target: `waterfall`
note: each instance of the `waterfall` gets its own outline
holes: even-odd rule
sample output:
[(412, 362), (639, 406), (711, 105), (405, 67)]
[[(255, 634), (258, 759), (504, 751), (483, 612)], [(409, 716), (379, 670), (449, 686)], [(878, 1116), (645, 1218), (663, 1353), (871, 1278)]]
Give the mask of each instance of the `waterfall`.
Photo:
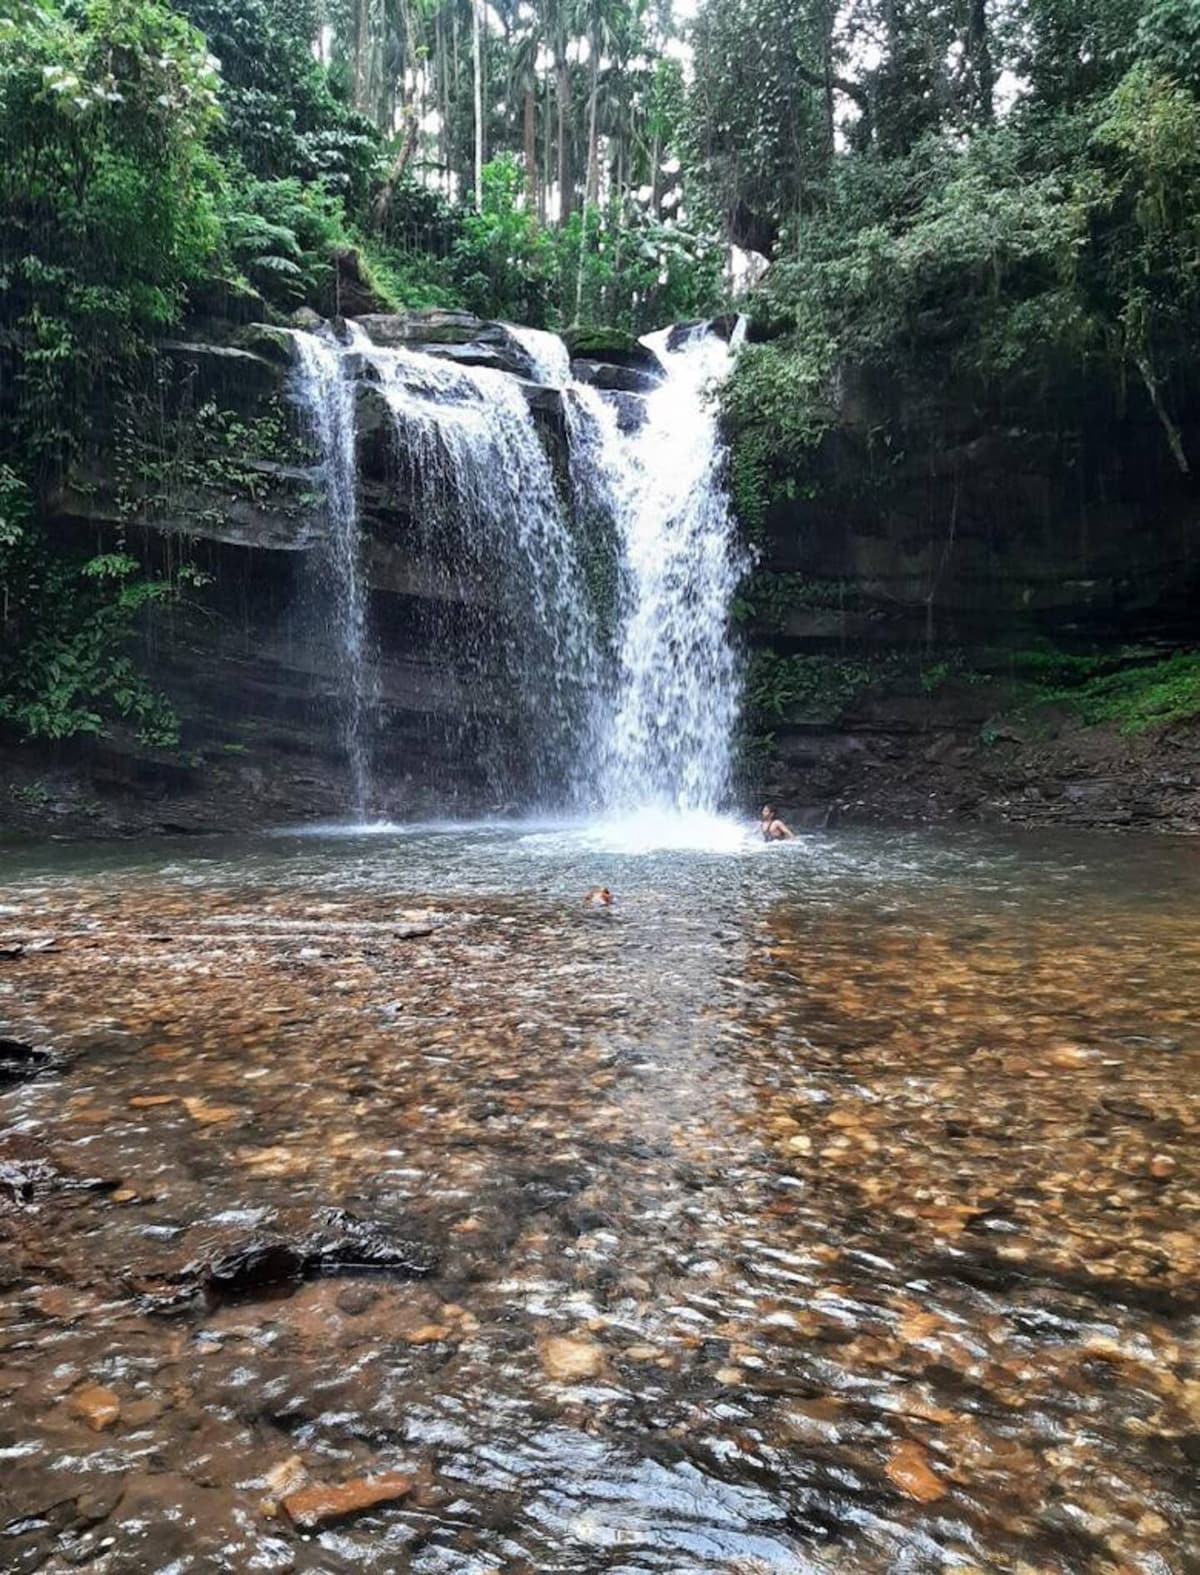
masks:
[(565, 343), (557, 334), (513, 324), (505, 324), (509, 332), (529, 355), (538, 381), (553, 387), (562, 388), (570, 381), (570, 357)]
[(321, 576), (330, 593), (332, 632), (337, 662), (341, 733), (349, 768), (354, 808), (359, 819), (365, 819), (372, 794), (367, 714), (373, 697), (373, 675), (369, 649), (365, 574), (359, 526), (356, 472), (355, 388), (345, 369), (342, 350), (332, 338), (296, 331), (293, 336), (297, 351), (292, 387), (309, 436), (317, 449), (328, 524), (327, 538), (321, 557)]
[[(418, 505), (416, 525), (427, 561), (439, 562), (447, 579), (468, 577), (494, 595), (498, 616), (476, 629), (474, 655), (482, 668), (506, 667), (515, 713), (522, 720), (534, 794), (543, 808), (576, 800), (596, 681), (593, 620), (583, 571), (546, 448), (518, 381), (497, 370), (447, 363), (426, 354), (360, 345), (356, 346), (375, 370), (395, 426), (397, 455)], [(464, 705), (469, 709), (475, 684), (469, 651), (464, 653)]]
[(667, 373), (662, 385), (645, 399), (645, 422), (630, 434), (620, 432), (615, 411), (591, 389), (576, 385), (568, 392), (579, 491), (602, 498), (615, 524), (619, 553), (619, 617), (615, 640), (615, 678), (601, 700), (598, 798), (609, 811), (625, 812), (645, 807), (713, 813), (729, 794), (732, 738), (738, 707), (738, 671), (728, 629), (730, 602), (747, 564), (738, 546), (722, 476), (723, 460), (713, 388), (729, 368), (731, 348), (714, 334), (698, 331), (671, 350), (667, 332), (644, 341), (659, 354)]
[(360, 383), (375, 382), (390, 417), (407, 555), (438, 590), (421, 598), (421, 638), (440, 679), (457, 685), (458, 754), (478, 766), (500, 799), (627, 812), (643, 808), (712, 814), (728, 797), (739, 676), (727, 626), (732, 593), (745, 567), (730, 520), (713, 388), (728, 368), (732, 348), (706, 330), (647, 338), (665, 367), (664, 381), (639, 404), (645, 418), (627, 431), (617, 399), (571, 379), (567, 347), (553, 334), (513, 328), (541, 384), (560, 391), (571, 507), (565, 508), (550, 455), (558, 407), (511, 375), (401, 348), (379, 348), (351, 324), (349, 344), (298, 331), (294, 393), (318, 452), (330, 530), (322, 559), (339, 669), (342, 732), (359, 817), (370, 806), (374, 658), (367, 625), (366, 584), (357, 500), (355, 409)]

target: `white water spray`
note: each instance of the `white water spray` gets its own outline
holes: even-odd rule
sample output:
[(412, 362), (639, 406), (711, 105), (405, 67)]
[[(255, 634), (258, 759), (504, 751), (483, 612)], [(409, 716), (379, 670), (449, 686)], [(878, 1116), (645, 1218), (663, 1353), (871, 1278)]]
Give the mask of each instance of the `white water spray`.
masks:
[(555, 333), (506, 323), (509, 332), (528, 354), (532, 362), (536, 380), (551, 387), (562, 388), (570, 381), (570, 356), (564, 341)]
[(738, 671), (728, 629), (730, 602), (746, 563), (738, 547), (722, 476), (723, 462), (714, 389), (729, 368), (731, 348), (717, 336), (700, 330), (671, 351), (666, 332), (645, 340), (666, 366), (666, 380), (646, 400), (646, 421), (636, 432), (621, 434), (615, 411), (592, 390), (574, 386), (568, 396), (576, 405), (574, 433), (583, 489), (606, 495), (620, 543), (620, 614), (615, 688), (602, 707), (599, 799), (612, 814), (644, 811), (713, 815), (729, 793), (732, 739), (738, 706)]
[(318, 451), (329, 533), (321, 557), (321, 574), (331, 593), (332, 632), (337, 660), (338, 699), (342, 738), (348, 762), (354, 810), (361, 821), (367, 816), (371, 794), (368, 712), (375, 688), (369, 649), (366, 592), (356, 484), (355, 387), (345, 373), (342, 350), (331, 337), (296, 331), (293, 336), (298, 351), (293, 386), (307, 429)]

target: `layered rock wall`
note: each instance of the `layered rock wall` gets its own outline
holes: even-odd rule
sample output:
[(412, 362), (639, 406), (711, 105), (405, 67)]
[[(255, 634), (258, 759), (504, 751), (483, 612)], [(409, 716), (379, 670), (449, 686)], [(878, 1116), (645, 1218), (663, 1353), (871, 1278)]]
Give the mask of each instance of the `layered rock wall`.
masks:
[[(745, 626), (760, 681), (759, 750), (748, 771), (755, 791), (782, 798), (798, 817), (954, 818), (1190, 828), (1200, 822), (1200, 741), (1191, 725), (1125, 735), (1119, 728), (1086, 727), (1068, 708), (1031, 705), (1022, 677), (1041, 652), (1109, 654), (1148, 663), (1199, 640), (1195, 599), (1200, 579), (1200, 500), (1193, 478), (1178, 472), (1151, 410), (1066, 410), (1055, 430), (1022, 419), (982, 426), (976, 413), (946, 403), (906, 407), (897, 391), (857, 386), (847, 377), (837, 421), (815, 455), (804, 484), (769, 508)], [(1200, 427), (1184, 434), (1192, 452), (1200, 452)]]
[[(46, 501), (52, 537), (60, 546), (95, 552), (119, 545), (161, 573), (187, 562), (204, 580), (146, 627), (144, 661), (182, 720), (181, 748), (171, 752), (147, 750), (120, 728), (103, 739), (56, 746), (0, 741), (11, 791), (0, 805), (0, 823), (48, 825), (73, 833), (148, 828), (203, 830), (339, 817), (347, 813), (349, 786), (340, 723), (343, 701), (331, 589), (321, 570), (329, 529), (313, 450), (306, 447), (293, 396), (294, 337), (288, 330), (254, 323), (164, 344), (145, 386), (123, 409), (99, 413), (88, 451)], [(431, 552), (419, 494), (370, 361), (354, 358), (359, 494), (368, 587), (373, 680), (371, 727), (378, 812), (404, 817), (508, 808), (504, 795), (520, 777), (520, 749), (504, 652), (517, 639), (493, 578)], [(393, 316), (368, 314), (355, 326), (375, 342), (512, 375), (525, 395), (566, 497), (567, 439), (560, 391), (538, 383), (532, 359), (508, 329), (458, 313), (432, 311)]]

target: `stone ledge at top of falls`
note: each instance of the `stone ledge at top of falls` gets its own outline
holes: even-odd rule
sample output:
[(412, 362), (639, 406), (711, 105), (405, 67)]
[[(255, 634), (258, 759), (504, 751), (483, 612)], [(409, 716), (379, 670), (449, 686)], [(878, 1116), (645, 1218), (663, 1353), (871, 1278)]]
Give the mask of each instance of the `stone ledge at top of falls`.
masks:
[[(159, 351), (177, 363), (190, 363), (201, 377), (204, 387), (211, 392), (249, 392), (253, 395), (269, 394), (277, 388), (279, 355), (272, 360), (259, 352), (264, 341), (256, 339), (249, 348), (206, 341), (165, 340), (158, 344)], [(256, 326), (268, 334), (274, 332), (282, 334), (282, 330), (272, 330), (265, 324)]]
[(642, 395), (652, 393), (662, 383), (662, 374), (649, 372), (638, 368), (577, 357), (570, 362), (572, 376), (578, 382), (592, 386), (605, 393), (617, 393), (627, 395)]
[(614, 328), (566, 329), (562, 336), (572, 360), (582, 360), (614, 366), (627, 367), (661, 377), (665, 375), (665, 369), (657, 353), (625, 331)]
[(608, 393), (643, 395), (650, 393), (660, 386), (665, 376), (665, 367), (656, 352), (622, 330), (603, 328), (599, 329), (569, 329), (562, 335), (571, 359), (571, 373), (576, 380)]
[(423, 353), (461, 364), (495, 369), (531, 382), (540, 381), (532, 356), (504, 324), (483, 320), (467, 312), (425, 308), (397, 314), (368, 314), (352, 319), (374, 345), (386, 349), (402, 349)]

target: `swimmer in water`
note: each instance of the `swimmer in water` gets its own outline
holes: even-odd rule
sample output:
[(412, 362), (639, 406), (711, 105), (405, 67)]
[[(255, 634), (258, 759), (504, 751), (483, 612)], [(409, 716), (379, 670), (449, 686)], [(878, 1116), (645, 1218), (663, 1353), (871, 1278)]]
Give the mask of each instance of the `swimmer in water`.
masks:
[(764, 841), (769, 842), (789, 840), (793, 840), (794, 834), (784, 822), (778, 818), (772, 805), (764, 805), (761, 811), (760, 822), (760, 827)]

